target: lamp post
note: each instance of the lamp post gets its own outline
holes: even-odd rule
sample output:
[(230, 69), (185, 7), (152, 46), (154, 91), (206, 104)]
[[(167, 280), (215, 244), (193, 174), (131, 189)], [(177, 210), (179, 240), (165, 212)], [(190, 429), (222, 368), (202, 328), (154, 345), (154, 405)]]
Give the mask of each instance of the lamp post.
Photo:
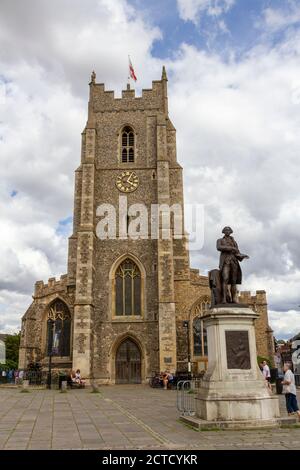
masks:
[(187, 335), (187, 343), (188, 361), (188, 374), (189, 380), (191, 377), (191, 361), (190, 346), (189, 329), (189, 321), (183, 321), (183, 327), (187, 328), (186, 329)]
[(52, 364), (53, 344), (53, 329), (55, 321), (55, 320), (49, 318), (48, 321), (49, 330), (48, 337), (49, 344), (48, 345), (48, 354), (49, 358), (48, 369), (48, 373), (47, 388), (50, 389), (51, 389), (51, 370)]

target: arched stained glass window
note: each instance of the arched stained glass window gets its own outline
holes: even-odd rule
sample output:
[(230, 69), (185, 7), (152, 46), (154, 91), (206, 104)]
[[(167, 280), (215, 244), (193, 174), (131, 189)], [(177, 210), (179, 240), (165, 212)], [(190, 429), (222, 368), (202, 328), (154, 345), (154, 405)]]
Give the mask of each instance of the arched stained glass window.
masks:
[(209, 308), (210, 304), (210, 300), (205, 298), (197, 304), (194, 310), (195, 317), (193, 320), (192, 328), (193, 348), (193, 352), (194, 356), (199, 356), (204, 357), (208, 355), (207, 338), (207, 332), (203, 325), (202, 314)]
[(61, 357), (70, 355), (70, 347), (71, 325), (71, 316), (69, 310), (67, 306), (64, 302), (60, 300), (55, 300), (50, 306), (48, 311), (47, 322), (47, 355), (57, 356), (61, 356)]
[(130, 258), (126, 258), (119, 266), (115, 274), (115, 311), (117, 316), (130, 315), (141, 315), (141, 274), (137, 265)]
[(128, 126), (127, 126), (123, 128), (122, 132), (122, 136), (121, 143), (122, 141), (121, 158), (122, 163), (134, 162), (134, 152), (135, 138), (134, 133), (132, 128)]
[(203, 321), (200, 317), (196, 317), (193, 321), (193, 341), (194, 351), (193, 351), (195, 356), (207, 356), (208, 354), (207, 341), (207, 332), (203, 325)]

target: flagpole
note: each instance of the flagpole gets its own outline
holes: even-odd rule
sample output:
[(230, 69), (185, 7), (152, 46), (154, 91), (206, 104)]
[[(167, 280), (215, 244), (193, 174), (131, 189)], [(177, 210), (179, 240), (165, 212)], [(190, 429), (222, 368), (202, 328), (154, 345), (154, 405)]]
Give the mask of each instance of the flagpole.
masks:
[(127, 88), (131, 89), (130, 88), (130, 56), (128, 53), (128, 71), (127, 84)]
[[(131, 55), (128, 55), (128, 59), (129, 63), (128, 62), (129, 71), (129, 75), (128, 80), (130, 80), (130, 77), (135, 83), (137, 80), (137, 78), (131, 61), (130, 56)], [(130, 87), (130, 81), (129, 82), (129, 89)]]

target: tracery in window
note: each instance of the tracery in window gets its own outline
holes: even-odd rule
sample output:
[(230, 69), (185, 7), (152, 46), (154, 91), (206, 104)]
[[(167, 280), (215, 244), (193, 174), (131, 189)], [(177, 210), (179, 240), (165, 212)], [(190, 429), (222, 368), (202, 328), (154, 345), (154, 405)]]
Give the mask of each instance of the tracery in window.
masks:
[(115, 274), (115, 311), (117, 316), (130, 315), (141, 315), (141, 273), (136, 263), (129, 258), (126, 258), (118, 267)]
[(58, 356), (70, 356), (70, 347), (71, 325), (71, 316), (69, 310), (67, 306), (64, 302), (60, 300), (55, 300), (50, 306), (48, 311), (47, 320), (47, 345), (46, 347), (47, 355)]

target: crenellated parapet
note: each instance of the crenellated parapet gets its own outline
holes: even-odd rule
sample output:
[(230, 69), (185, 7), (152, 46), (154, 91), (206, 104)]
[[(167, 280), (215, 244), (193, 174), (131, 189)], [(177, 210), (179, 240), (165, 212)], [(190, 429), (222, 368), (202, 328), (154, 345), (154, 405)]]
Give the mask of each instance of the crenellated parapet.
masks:
[(122, 90), (122, 98), (116, 98), (114, 91), (105, 90), (105, 84), (93, 84), (91, 87), (91, 109), (94, 113), (114, 111), (116, 112), (120, 111), (137, 110), (145, 111), (145, 109), (152, 110), (164, 110), (164, 92), (163, 81), (152, 81), (152, 89), (142, 89), (142, 96), (136, 97), (134, 89)]
[(36, 282), (35, 284), (35, 288), (33, 298), (36, 299), (51, 295), (52, 294), (60, 292), (67, 292), (68, 282), (68, 278), (67, 274), (65, 274), (60, 276), (60, 277), (57, 281), (55, 277), (49, 278), (47, 283), (46, 284), (41, 280)]
[(152, 81), (152, 88), (142, 90), (142, 96), (136, 97), (134, 89), (130, 89), (129, 83), (126, 90), (123, 90), (121, 98), (116, 98), (114, 92), (115, 91), (105, 90), (105, 85), (102, 83), (96, 83), (96, 75), (93, 71), (90, 84), (89, 115), (89, 121), (94, 113), (127, 111), (130, 110), (135, 111), (156, 110), (168, 114), (167, 91), (167, 81), (168, 81), (165, 67), (163, 67), (161, 79)]
[(200, 274), (199, 269), (190, 268), (190, 282), (198, 285), (208, 287), (208, 277)]
[(267, 304), (266, 291), (262, 290), (257, 290), (255, 294), (253, 296), (251, 292), (252, 291), (243, 291), (239, 292), (239, 302), (241, 303), (256, 306), (254, 305), (267, 306)]

